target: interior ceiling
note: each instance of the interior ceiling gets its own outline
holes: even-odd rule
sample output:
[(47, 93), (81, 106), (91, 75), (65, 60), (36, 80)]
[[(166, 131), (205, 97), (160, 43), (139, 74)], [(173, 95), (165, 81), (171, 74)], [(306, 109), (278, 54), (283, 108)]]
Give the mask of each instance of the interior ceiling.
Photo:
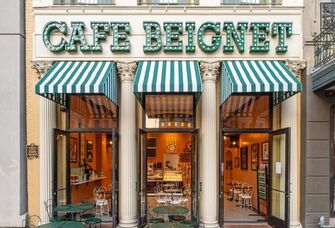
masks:
[(146, 114), (150, 117), (161, 117), (168, 116), (179, 117), (192, 116), (193, 114), (193, 96), (191, 95), (174, 95), (170, 94), (172, 95), (146, 95), (145, 100), (145, 108)]

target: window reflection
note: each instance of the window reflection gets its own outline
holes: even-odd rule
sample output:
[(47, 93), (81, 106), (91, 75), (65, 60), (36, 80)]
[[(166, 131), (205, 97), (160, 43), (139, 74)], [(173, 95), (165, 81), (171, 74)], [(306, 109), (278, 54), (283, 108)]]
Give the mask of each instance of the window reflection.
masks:
[(117, 128), (117, 109), (116, 105), (111, 102), (107, 97), (99, 95), (70, 95), (70, 119), (69, 123), (70, 123), (69, 129), (86, 129), (109, 128)]
[(193, 112), (194, 103), (194, 99), (193, 95), (146, 95), (145, 100), (145, 120), (146, 128), (193, 128), (194, 113)]
[(249, 95), (247, 96), (231, 96), (223, 105), (221, 109), (221, 114), (223, 126), (225, 128), (270, 128), (269, 119), (269, 96), (255, 96)]

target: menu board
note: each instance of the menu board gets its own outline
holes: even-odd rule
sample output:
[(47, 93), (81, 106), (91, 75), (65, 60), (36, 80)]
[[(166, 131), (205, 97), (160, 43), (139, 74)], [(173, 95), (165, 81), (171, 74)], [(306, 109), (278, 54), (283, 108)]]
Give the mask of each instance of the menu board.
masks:
[(261, 199), (266, 200), (267, 196), (266, 181), (267, 177), (266, 176), (266, 170), (259, 169), (258, 172), (258, 198)]

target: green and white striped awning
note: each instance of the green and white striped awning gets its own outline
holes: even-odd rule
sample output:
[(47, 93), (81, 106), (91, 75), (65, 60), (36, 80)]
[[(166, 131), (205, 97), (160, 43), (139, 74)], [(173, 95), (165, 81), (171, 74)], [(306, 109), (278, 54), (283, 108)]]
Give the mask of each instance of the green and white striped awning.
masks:
[(141, 61), (138, 65), (135, 77), (134, 84), (134, 92), (137, 96), (143, 105), (144, 94), (153, 93), (195, 93), (197, 98), (200, 96), (202, 89), (202, 84), (200, 72), (199, 65), (197, 61)]
[(300, 81), (295, 76), (282, 62), (278, 61), (223, 61), (221, 72), (222, 73), (221, 80), (221, 105), (232, 95), (236, 95), (246, 93), (274, 93), (274, 99), (273, 103), (277, 104), (302, 90), (302, 86)]
[(83, 62), (77, 61), (73, 62), (69, 61), (55, 63), (42, 79), (37, 84), (35, 88), (35, 92), (45, 97), (63, 105), (66, 105), (66, 95), (69, 94), (75, 95), (82, 94), (103, 95), (110, 99), (114, 104), (118, 105), (118, 82), (116, 72), (115, 63), (106, 61), (92, 62)]

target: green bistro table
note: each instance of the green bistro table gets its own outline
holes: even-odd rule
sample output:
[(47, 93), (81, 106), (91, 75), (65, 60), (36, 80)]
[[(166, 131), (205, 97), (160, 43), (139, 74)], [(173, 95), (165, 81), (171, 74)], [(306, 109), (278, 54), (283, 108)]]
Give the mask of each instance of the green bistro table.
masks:
[(59, 222), (54, 222), (46, 224), (39, 226), (37, 227), (42, 228), (83, 228), (85, 227), (84, 224), (80, 223), (81, 222), (71, 221), (57, 221)]
[(153, 212), (159, 215), (180, 215), (187, 214), (189, 211), (189, 209), (185, 207), (181, 206), (158, 206), (160, 207), (155, 207), (153, 210)]
[(88, 203), (77, 203), (75, 204), (69, 204), (56, 206), (54, 209), (54, 212), (58, 213), (59, 212), (63, 213), (67, 213), (71, 214), (71, 219), (74, 220), (75, 220), (77, 213), (81, 213), (92, 209), (93, 207), (93, 205)]

